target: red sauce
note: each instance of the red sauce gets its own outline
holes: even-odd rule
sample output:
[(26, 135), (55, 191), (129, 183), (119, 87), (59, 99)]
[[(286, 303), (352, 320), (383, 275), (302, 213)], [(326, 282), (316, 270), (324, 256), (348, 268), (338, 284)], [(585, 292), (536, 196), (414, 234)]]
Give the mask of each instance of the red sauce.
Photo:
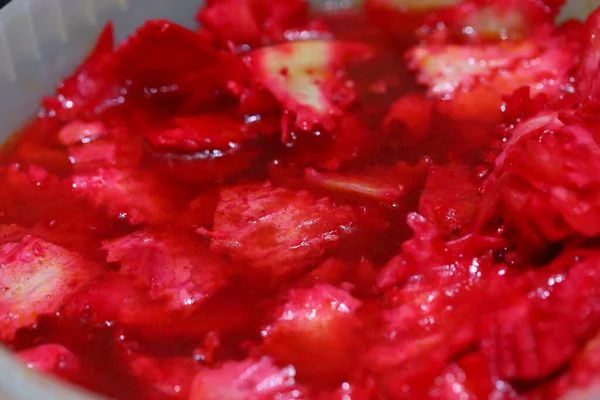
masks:
[(31, 366), (115, 399), (245, 399), (250, 398), (373, 399), (556, 398), (594, 379), (600, 319), (600, 252), (597, 248), (600, 182), (596, 86), (597, 78), (596, 17), (555, 27), (556, 1), (497, 2), (478, 0), (449, 2), (443, 8), (411, 10), (390, 1), (366, 1), (366, 11), (311, 14), (302, 0), (272, 2), (214, 1), (198, 15), (204, 27), (197, 33), (165, 21), (149, 22), (123, 44), (113, 48), (110, 25), (85, 63), (59, 86), (56, 96), (43, 100), (41, 112), (0, 152), (0, 282), (6, 288), (0, 295), (0, 340)]

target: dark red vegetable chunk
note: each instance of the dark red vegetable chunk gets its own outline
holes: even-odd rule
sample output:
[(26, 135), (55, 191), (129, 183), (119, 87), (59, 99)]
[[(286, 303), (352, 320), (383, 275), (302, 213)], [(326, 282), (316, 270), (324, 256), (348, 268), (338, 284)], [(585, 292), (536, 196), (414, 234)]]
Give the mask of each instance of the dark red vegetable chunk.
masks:
[(73, 118), (96, 119), (100, 116), (129, 111), (135, 106), (149, 107), (162, 99), (183, 100), (191, 95), (195, 89), (207, 91), (205, 87), (199, 88), (182, 85), (190, 76), (219, 62), (217, 53), (206, 39), (191, 31), (168, 21), (157, 20), (148, 22), (127, 40), (114, 49), (112, 47), (112, 26), (108, 25), (90, 57), (73, 75), (61, 84), (56, 97), (44, 100), (44, 105), (48, 115), (56, 115), (62, 120), (68, 121)]

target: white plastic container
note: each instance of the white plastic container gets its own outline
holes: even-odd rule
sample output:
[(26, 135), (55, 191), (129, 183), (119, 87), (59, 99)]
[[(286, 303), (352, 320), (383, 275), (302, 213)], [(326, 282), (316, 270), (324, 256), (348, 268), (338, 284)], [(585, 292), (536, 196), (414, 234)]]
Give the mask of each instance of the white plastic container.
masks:
[[(165, 18), (189, 27), (193, 27), (195, 14), (203, 0), (14, 0), (0, 11), (0, 144), (37, 112), (41, 97), (53, 93), (55, 86), (79, 64), (89, 51), (104, 24), (109, 20), (114, 21), (117, 40), (121, 40), (149, 19)], [(99, 398), (48, 377), (39, 375), (15, 362), (7, 352), (0, 348), (0, 400), (91, 400)], [(583, 17), (600, 5), (600, 0), (570, 0), (560, 19), (574, 16)], [(569, 398), (585, 400), (600, 399), (600, 386), (597, 391), (588, 390)], [(359, 0), (313, 0), (314, 3), (333, 7), (337, 5), (346, 6)]]

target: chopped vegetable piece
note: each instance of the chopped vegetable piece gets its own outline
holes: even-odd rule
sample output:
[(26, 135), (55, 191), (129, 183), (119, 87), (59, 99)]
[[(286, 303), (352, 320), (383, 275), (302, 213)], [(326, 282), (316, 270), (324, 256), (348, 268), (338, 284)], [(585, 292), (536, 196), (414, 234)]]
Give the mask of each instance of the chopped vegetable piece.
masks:
[(174, 120), (176, 127), (151, 132), (147, 135), (148, 139), (153, 146), (158, 147), (174, 148), (187, 151), (191, 151), (207, 149), (217, 149), (228, 148), (248, 138), (243, 129), (241, 121), (226, 115), (207, 115), (209, 114), (190, 117), (179, 117)]
[(101, 142), (97, 141), (89, 144), (69, 148), (69, 160), (75, 170), (91, 170), (99, 168), (106, 168), (116, 166), (118, 162), (118, 151), (117, 144), (113, 142)]
[(426, 137), (430, 130), (433, 108), (433, 103), (420, 94), (410, 94), (397, 99), (391, 106), (383, 122), (384, 129), (389, 132), (396, 133), (395, 128), (400, 125), (408, 130), (408, 133), (402, 136), (403, 142), (408, 142), (407, 145), (412, 146), (420, 144)]
[[(278, 42), (291, 39), (293, 30), (298, 30), (302, 32), (301, 37), (312, 32), (308, 18), (309, 3), (304, 0), (291, 0), (284, 2), (274, 2), (267, 0), (214, 0), (208, 2), (206, 7), (199, 11), (197, 18), (203, 26), (203, 30), (212, 36), (219, 45), (223, 47), (234, 46), (242, 49), (246, 46), (256, 46), (271, 42)], [(318, 30), (313, 35), (319, 34)]]
[(535, 43), (528, 41), (520, 43), (502, 43), (495, 45), (464, 46), (460, 45), (425, 45), (417, 46), (408, 53), (411, 68), (419, 70), (418, 82), (429, 86), (429, 94), (438, 96), (451, 95), (457, 91), (471, 89), (480, 79), (491, 79), (498, 70), (503, 69), (510, 71), (518, 65), (522, 60), (534, 57), (539, 51)]
[(600, 276), (598, 266), (598, 253), (574, 252), (559, 256), (553, 263), (535, 275), (529, 274), (518, 280), (514, 280), (511, 287), (507, 287), (497, 281), (491, 287), (486, 302), (494, 311), (487, 314), (481, 321), (482, 337), (481, 350), (499, 376), (507, 379), (536, 380), (547, 376), (561, 368), (577, 352), (577, 340), (583, 337), (587, 338), (600, 327), (598, 317), (600, 310), (597, 305), (600, 292), (598, 282)]
[(577, 69), (578, 81), (578, 87), (579, 95), (583, 98), (589, 98), (598, 101), (598, 86), (600, 67), (600, 43), (598, 38), (598, 34), (600, 30), (600, 10), (595, 10), (588, 18), (585, 25), (582, 60)]
[(396, 285), (405, 283), (412, 277), (423, 273), (427, 274), (448, 271), (451, 277), (459, 278), (461, 273), (469, 274), (473, 273), (477, 274), (478, 268), (472, 270), (468, 267), (482, 262), (480, 258), (486, 258), (486, 253), (503, 250), (508, 242), (502, 239), (491, 237), (486, 237), (470, 234), (448, 242), (444, 241), (437, 227), (420, 215), (412, 212), (407, 218), (408, 224), (415, 233), (412, 238), (403, 242), (401, 248), (402, 252), (394, 258), (381, 270), (377, 285), (378, 289), (384, 291)]
[(518, 399), (519, 396), (515, 389), (507, 382), (500, 379), (492, 374), (486, 364), (484, 359), (478, 354), (470, 354), (459, 361), (448, 366), (435, 380), (435, 384), (430, 390), (429, 394), (430, 398), (437, 400), (458, 400), (471, 397), (478, 398), (494, 398), (506, 400), (514, 399)]
[(45, 101), (46, 111), (66, 121), (76, 118), (97, 120), (99, 115), (130, 111), (134, 102), (150, 105), (149, 100), (156, 98), (190, 94), (195, 89), (188, 87), (180, 87), (179, 83), (198, 71), (218, 63), (215, 50), (211, 48), (210, 43), (199, 35), (169, 21), (159, 20), (146, 22), (134, 35), (114, 49), (108, 46), (108, 37), (112, 37), (112, 26), (108, 25), (95, 50), (85, 63), (69, 78), (61, 84), (56, 97)]
[(147, 286), (136, 285), (130, 276), (119, 273), (111, 272), (92, 282), (77, 293), (66, 308), (66, 314), (71, 318), (83, 318), (95, 328), (117, 323), (145, 337), (162, 340), (175, 338), (181, 340), (197, 338), (212, 331), (227, 333), (248, 329), (254, 323), (256, 302), (255, 296), (242, 294), (239, 289), (226, 291), (217, 294), (195, 307), (170, 306), (167, 299), (152, 299)]
[(352, 196), (362, 200), (374, 200), (386, 203), (394, 203), (424, 184), (428, 167), (422, 164), (410, 165), (400, 163), (391, 167), (377, 167), (360, 174), (321, 173), (315, 169), (309, 168), (304, 171), (304, 181), (310, 185), (334, 193), (339, 193)]
[(81, 367), (81, 363), (78, 357), (62, 345), (54, 344), (45, 344), (19, 352), (16, 355), (19, 360), (24, 363), (27, 368), (56, 375), (56, 376), (71, 380), (75, 380), (80, 377), (82, 372)]
[(168, 185), (164, 184), (155, 176), (142, 170), (123, 170), (102, 168), (94, 171), (72, 176), (68, 180), (75, 194), (86, 199), (94, 206), (104, 208), (110, 217), (125, 220), (134, 225), (143, 223), (160, 224), (168, 221), (176, 210), (169, 200), (168, 191)]
[(418, 29), (427, 18), (428, 14), (437, 12), (459, 4), (462, 0), (364, 0), (365, 8), (374, 26), (380, 29), (390, 36), (402, 42), (412, 39)]
[(422, 1), (418, 0), (371, 0), (370, 3), (374, 6), (382, 7), (401, 12), (405, 12), (426, 11), (439, 9), (457, 4), (461, 0), (426, 0)]
[(276, 397), (282, 399), (293, 399), (302, 397), (302, 388), (295, 381), (296, 372), (293, 366), (287, 366), (281, 369), (277, 368), (269, 358), (265, 357), (257, 361), (249, 360), (238, 362), (229, 362), (216, 369), (206, 369), (199, 372), (193, 381), (190, 400), (212, 400), (223, 399), (240, 400), (252, 398), (263, 399)]
[[(595, 394), (597, 389), (596, 385), (598, 379), (597, 372), (600, 367), (600, 357), (599, 338), (596, 336), (587, 343), (585, 347), (581, 350), (574, 359), (569, 371), (556, 382), (546, 395), (553, 396), (563, 395), (562, 399), (592, 398)], [(588, 392), (587, 397), (584, 392)]]
[(305, 179), (312, 184), (335, 190), (358, 193), (358, 195), (376, 199), (382, 201), (391, 202), (399, 200), (405, 194), (404, 189), (401, 184), (390, 183), (386, 185), (386, 182), (379, 183), (374, 181), (369, 177), (363, 177), (341, 176), (333, 174), (323, 174), (314, 169), (307, 169), (305, 172)]
[(183, 400), (188, 399), (190, 385), (201, 366), (190, 358), (172, 358), (162, 359), (141, 355), (135, 354), (131, 356), (127, 367), (136, 380), (145, 385), (145, 396), (150, 399), (179, 399)]
[(433, 167), (430, 171), (420, 202), (419, 211), (426, 219), (435, 223), (440, 232), (448, 234), (460, 229), (468, 227), (474, 218), (478, 196), (478, 188), (474, 181), (473, 174), (467, 166), (447, 166), (445, 167)]
[(108, 251), (107, 261), (121, 263), (120, 273), (131, 277), (136, 283), (145, 285), (149, 288), (151, 297), (155, 299), (166, 299), (172, 309), (181, 309), (192, 306), (196, 306), (215, 293), (227, 283), (228, 265), (211, 255), (201, 242), (180, 235), (158, 234), (140, 231), (121, 238), (105, 242), (103, 248)]
[(1, 270), (0, 279), (3, 289), (0, 295), (0, 339), (5, 340), (12, 340), (19, 329), (30, 327), (35, 324), (39, 316), (56, 314), (71, 295), (90, 280), (98, 273), (98, 269), (93, 266), (77, 254), (55, 245), (31, 236), (27, 236), (17, 242), (9, 242), (0, 246), (0, 264)]
[(211, 250), (229, 254), (234, 261), (243, 261), (249, 263), (255, 273), (276, 279), (293, 276), (305, 270), (320, 260), (328, 249), (352, 233), (355, 229), (356, 217), (349, 206), (336, 206), (326, 199), (318, 199), (305, 192), (297, 192), (275, 187), (268, 184), (237, 185), (223, 189), (217, 206), (211, 242)]
[(108, 133), (106, 127), (100, 122), (94, 122), (88, 123), (80, 121), (73, 121), (62, 127), (58, 134), (58, 142), (66, 146), (71, 146), (80, 143), (89, 143), (89, 142), (107, 135)]
[(518, 41), (526, 39), (533, 36), (542, 38), (548, 35), (554, 27), (554, 20), (564, 0), (553, 1), (531, 0), (511, 0), (500, 2), (485, 0), (468, 0), (460, 2), (453, 7), (444, 10), (437, 14), (432, 14), (432, 18), (426, 22), (426, 28), (422, 29), (428, 38), (432, 37), (436, 40), (478, 42), (485, 42), (505, 40)]
[(346, 64), (363, 60), (371, 56), (372, 50), (366, 44), (316, 40), (309, 40), (282, 44), (257, 50), (248, 54), (245, 59), (256, 80), (273, 94), (285, 108), (296, 114), (296, 123), (300, 128), (308, 130), (319, 124), (330, 130), (335, 126), (334, 117), (341, 115), (342, 111), (354, 98), (352, 82), (344, 79), (342, 75)]
[(517, 127), (504, 152), (498, 160), (494, 175), (487, 181), (488, 189), (484, 195), (485, 208), (480, 209), (481, 216), (487, 219), (496, 215), (501, 215), (506, 224), (516, 227), (525, 239), (541, 247), (546, 241), (555, 242), (577, 234), (592, 237), (598, 234), (598, 228), (592, 218), (597, 212), (598, 182), (596, 181), (600, 168), (596, 160), (600, 150), (589, 131), (581, 126), (561, 127), (562, 123), (554, 120), (555, 116), (550, 114), (540, 116), (522, 123), (521, 129)]
[[(289, 299), (278, 314), (276, 319), (262, 330), (265, 351), (269, 354), (281, 365), (290, 364), (296, 368), (299, 378), (307, 377), (322, 381), (331, 380), (343, 380), (344, 376), (351, 368), (357, 357), (359, 320), (354, 314), (361, 303), (344, 291), (325, 284), (318, 284), (311, 288), (293, 290), (288, 294)], [(327, 352), (322, 351), (326, 348)]]
[(475, 319), (480, 309), (480, 299), (485, 290), (488, 277), (494, 274), (498, 267), (492, 266), (491, 249), (499, 244), (473, 237), (447, 243), (442, 240), (435, 228), (421, 217), (413, 213), (408, 219), (415, 232), (415, 237), (403, 244), (403, 253), (381, 272), (378, 287), (382, 290), (387, 289), (385, 305), (380, 318), (373, 322), (373, 332), (367, 356), (368, 365), (381, 380), (381, 384), (393, 392), (404, 384), (408, 385), (422, 374), (434, 373), (445, 366), (453, 357), (469, 349), (477, 338)]

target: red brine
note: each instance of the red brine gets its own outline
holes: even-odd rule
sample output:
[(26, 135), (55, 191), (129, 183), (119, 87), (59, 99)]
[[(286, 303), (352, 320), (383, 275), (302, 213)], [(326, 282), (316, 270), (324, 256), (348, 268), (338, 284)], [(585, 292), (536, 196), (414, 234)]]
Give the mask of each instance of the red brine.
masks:
[(194, 31), (164, 20), (148, 21), (120, 45), (114, 43), (112, 25), (107, 25), (90, 55), (42, 104), (39, 114), (0, 151), (0, 340), (27, 366), (117, 400), (309, 399), (322, 400), (499, 400), (572, 398), (600, 381), (600, 10), (581, 21), (555, 22), (562, 0), (366, 0), (361, 9), (316, 12), (303, 0), (209, 0), (196, 16), (200, 26)]

